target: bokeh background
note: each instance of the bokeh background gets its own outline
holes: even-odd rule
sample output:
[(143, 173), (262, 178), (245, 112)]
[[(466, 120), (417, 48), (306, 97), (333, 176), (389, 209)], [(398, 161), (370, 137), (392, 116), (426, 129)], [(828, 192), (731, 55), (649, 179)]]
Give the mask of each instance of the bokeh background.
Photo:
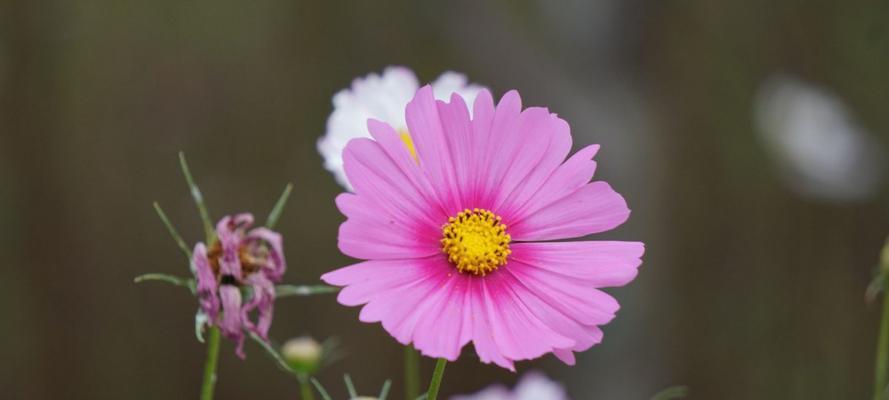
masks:
[[(689, 385), (695, 399), (861, 399), (869, 397), (879, 306), (865, 303), (864, 294), (889, 228), (885, 172), (889, 125), (889, 2), (839, 1), (469, 1), (321, 2), (289, 1), (9, 1), (0, 2), (0, 360), (0, 397), (11, 399), (195, 399), (205, 350), (192, 333), (195, 302), (183, 289), (155, 283), (135, 285), (132, 277), (145, 272), (187, 274), (187, 266), (150, 206), (159, 200), (189, 241), (200, 240), (200, 224), (177, 166), (176, 152), (184, 149), (215, 216), (246, 210), (265, 216), (287, 181), (297, 187), (279, 226), (287, 239), (288, 283), (314, 283), (322, 272), (350, 263), (335, 247), (340, 216), (332, 201), (340, 189), (323, 167), (314, 146), (332, 109), (330, 97), (357, 77), (392, 64), (409, 65), (426, 82), (446, 70), (458, 70), (499, 93), (519, 88), (527, 105), (547, 105), (571, 123), (576, 147), (601, 142), (599, 176), (626, 196), (634, 214), (626, 225), (601, 237), (644, 241), (648, 247), (640, 276), (628, 287), (611, 290), (623, 304), (617, 319), (605, 328), (605, 342), (580, 356), (577, 367), (569, 368), (550, 358), (519, 364), (520, 372), (537, 368), (565, 384), (574, 399), (644, 399), (673, 384)], [(357, 310), (337, 306), (333, 296), (281, 299), (271, 335), (280, 340), (302, 334), (339, 337), (350, 356), (319, 375), (337, 396), (344, 396), (341, 374), (351, 372), (360, 391), (374, 394), (386, 378), (394, 378), (393, 398), (400, 398), (402, 352), (380, 327), (357, 322)], [(249, 343), (244, 363), (223, 345), (218, 399), (297, 398), (297, 383), (277, 370), (258, 347)], [(475, 391), (494, 381), (512, 384), (519, 375), (479, 364), (470, 350), (446, 372), (445, 395)]]

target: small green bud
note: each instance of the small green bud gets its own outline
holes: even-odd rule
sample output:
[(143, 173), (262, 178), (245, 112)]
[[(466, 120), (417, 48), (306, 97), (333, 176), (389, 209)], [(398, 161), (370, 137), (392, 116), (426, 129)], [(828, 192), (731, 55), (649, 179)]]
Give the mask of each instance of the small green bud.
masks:
[(288, 340), (283, 346), (281, 350), (282, 355), (290, 367), (296, 371), (308, 374), (314, 373), (319, 367), (322, 356), (322, 346), (312, 338), (307, 336), (300, 337)]

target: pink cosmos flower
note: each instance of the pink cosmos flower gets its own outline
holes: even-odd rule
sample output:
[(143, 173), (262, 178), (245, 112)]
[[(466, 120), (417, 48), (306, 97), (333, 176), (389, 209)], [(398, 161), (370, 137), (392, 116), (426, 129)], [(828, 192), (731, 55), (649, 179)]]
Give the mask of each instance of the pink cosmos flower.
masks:
[(493, 385), (488, 387), (481, 391), (471, 395), (460, 395), (451, 397), (451, 400), (567, 400), (569, 399), (563, 387), (558, 383), (551, 380), (544, 375), (538, 372), (528, 372), (521, 379), (512, 391), (501, 385)]
[[(194, 247), (192, 262), (197, 276), (197, 289), (201, 310), (207, 317), (209, 325), (219, 327), (225, 337), (238, 343), (236, 351), (239, 357), (244, 358), (243, 347), (245, 330), (266, 338), (272, 321), (273, 304), (275, 296), (274, 283), (280, 281), (286, 268), (281, 235), (266, 228), (257, 228), (246, 232), (253, 223), (253, 216), (247, 213), (223, 217), (216, 226), (217, 239), (208, 248), (201, 242)], [(244, 288), (249, 288), (251, 295), (245, 302), (241, 295)], [(256, 322), (251, 321), (249, 314), (255, 310), (258, 314)]]
[(495, 108), (491, 94), (483, 89), (474, 101), (472, 118), (462, 96), (453, 94), (449, 103), (436, 100), (429, 85), (419, 90), (406, 108), (406, 121), (416, 152), (410, 151), (393, 127), (371, 119), (367, 125), (373, 139), (353, 139), (344, 150), (345, 171), (356, 192), (339, 194), (336, 205), (348, 218), (340, 227), (338, 244), (342, 253), (365, 261), (322, 275), (324, 282), (344, 287), (337, 299), (342, 305), (361, 306), (360, 321), (379, 322), (400, 344), (412, 344), (426, 356), (457, 360), (463, 346), (472, 341), (480, 360), (514, 370), (514, 361), (532, 359), (551, 352), (567, 364), (574, 364), (574, 351), (583, 351), (603, 340), (600, 326), (611, 321), (619, 307), (615, 299), (598, 288), (625, 285), (635, 277), (645, 246), (639, 242), (597, 241), (557, 241), (611, 230), (626, 221), (630, 212), (623, 198), (604, 182), (590, 182), (597, 164), (591, 160), (599, 146), (587, 146), (566, 160), (572, 141), (568, 124), (544, 108), (523, 109), (518, 92), (506, 93)]

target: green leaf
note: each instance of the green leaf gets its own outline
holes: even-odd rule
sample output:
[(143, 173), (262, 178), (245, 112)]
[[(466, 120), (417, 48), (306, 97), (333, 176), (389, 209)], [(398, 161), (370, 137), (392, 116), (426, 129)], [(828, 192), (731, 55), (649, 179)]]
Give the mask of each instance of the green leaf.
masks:
[(268, 229), (273, 229), (277, 223), (289, 197), (291, 193), (293, 186), (290, 182), (285, 187), (283, 192), (277, 201), (267, 218), (265, 225)]
[(663, 390), (652, 397), (651, 400), (669, 400), (674, 399), (685, 398), (688, 394), (688, 388), (685, 386), (675, 386)]
[(332, 400), (331, 396), (328, 393), (321, 384), (316, 378), (312, 377), (311, 380), (312, 383), (318, 391), (321, 396), (324, 400)]
[(176, 229), (160, 206), (158, 202), (154, 202), (153, 205), (156, 212), (166, 227), (169, 233), (177, 244), (180, 249), (185, 255), (190, 263), (192, 256), (191, 251)]
[(206, 241), (208, 246), (215, 240), (215, 231), (202, 194), (199, 188), (195, 183), (186, 159), (184, 152), (180, 151), (179, 156), (180, 166), (187, 183), (190, 189), (191, 195), (198, 209), (202, 222), (205, 233)]
[(341, 288), (325, 285), (275, 285), (275, 291), (276, 297), (301, 296), (310, 296), (319, 294), (334, 293), (338, 292)]
[(195, 284), (193, 279), (180, 277), (172, 275), (160, 273), (147, 273), (134, 278), (134, 283), (140, 283), (146, 281), (160, 281), (187, 288), (193, 293), (195, 292)]

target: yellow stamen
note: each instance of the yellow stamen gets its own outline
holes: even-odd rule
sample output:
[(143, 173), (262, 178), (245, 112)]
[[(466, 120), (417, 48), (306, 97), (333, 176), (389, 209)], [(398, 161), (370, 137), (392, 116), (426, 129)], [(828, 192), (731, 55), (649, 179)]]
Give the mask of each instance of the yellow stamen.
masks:
[(408, 149), (413, 159), (417, 162), (419, 162), (414, 145), (410, 136), (407, 131), (400, 131), (399, 134), (401, 139), (404, 143)]
[(511, 252), (509, 248), (511, 237), (505, 231), (507, 226), (501, 223), (501, 218), (490, 211), (476, 208), (472, 210), (466, 209), (454, 217), (450, 217), (447, 224), (443, 226), (442, 251), (448, 255), (448, 259), (459, 271), (483, 276), (506, 264), (507, 257)]

